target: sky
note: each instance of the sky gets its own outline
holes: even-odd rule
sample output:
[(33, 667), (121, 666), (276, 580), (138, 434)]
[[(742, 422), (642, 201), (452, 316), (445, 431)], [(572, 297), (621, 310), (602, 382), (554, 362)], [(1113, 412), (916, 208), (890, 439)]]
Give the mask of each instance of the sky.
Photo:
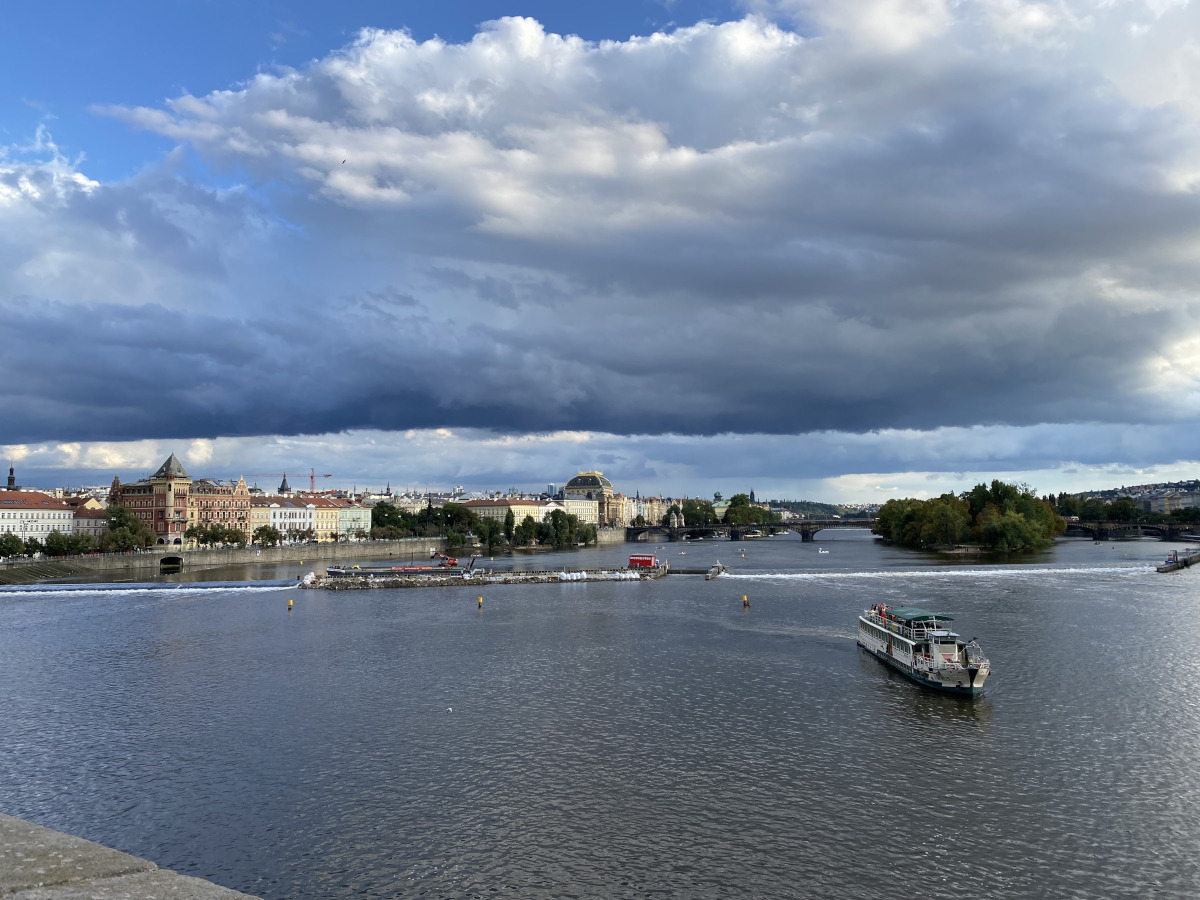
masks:
[(962, 490), (995, 477), (1054, 493), (1197, 477), (1200, 457), (1200, 4), (1179, 0), (698, 0), (609, 2), (280, 3), (179, 0), (9, 9), (0, 38), (0, 449), (27, 485), (97, 484), (147, 475), (174, 451), (196, 477), (319, 471), (328, 487), (539, 488), (599, 468), (624, 492), (700, 495), (754, 489), (759, 496), (860, 503)]

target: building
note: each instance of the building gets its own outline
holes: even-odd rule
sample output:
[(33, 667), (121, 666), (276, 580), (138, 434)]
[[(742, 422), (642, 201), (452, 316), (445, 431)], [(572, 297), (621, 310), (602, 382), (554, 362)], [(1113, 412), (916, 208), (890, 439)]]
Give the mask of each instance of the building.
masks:
[[(563, 489), (563, 500), (580, 500), (595, 501), (597, 505), (595, 520), (589, 524), (605, 526), (618, 524), (623, 511), (617, 510), (612, 483), (599, 471), (579, 472), (579, 473), (567, 482)], [(585, 521), (582, 515), (580, 521)]]
[(312, 500), (302, 497), (293, 498), (289, 497), (276, 496), (251, 499), (250, 520), (254, 530), (263, 525), (268, 525), (278, 530), (286, 542), (316, 539), (316, 505)]
[(163, 545), (182, 545), (186, 540), (185, 533), (190, 526), (210, 527), (215, 524), (241, 531), (250, 539), (249, 515), (250, 493), (241, 477), (234, 486), (207, 479), (193, 479), (173, 453), (150, 478), (122, 485), (115, 477), (109, 495), (109, 503), (123, 505), (142, 520), (156, 534), (156, 543)]
[(7, 490), (0, 494), (0, 533), (12, 533), (23, 541), (33, 538), (43, 541), (53, 530), (69, 536), (74, 530), (74, 511), (66, 502), (35, 491)]
[(341, 540), (347, 541), (364, 540), (368, 538), (372, 527), (371, 518), (371, 509), (360, 504), (350, 501), (342, 501), (339, 507), (338, 532)]
[(564, 498), (561, 502), (566, 513), (576, 516), (582, 524), (600, 525), (599, 513), (600, 503), (596, 500), (572, 498)]
[(182, 545), (188, 524), (188, 497), (192, 479), (173, 453), (150, 478), (122, 485), (115, 478), (113, 490), (117, 495), (116, 503), (126, 507), (146, 524), (156, 535), (156, 543), (162, 545)]
[(466, 501), (463, 505), (474, 512), (478, 518), (498, 521), (502, 526), (511, 510), (514, 520), (514, 525), (520, 525), (528, 515), (536, 522), (542, 521), (545, 505), (545, 501), (525, 498), (507, 497), (496, 499), (483, 499)]
[(108, 529), (108, 520), (106, 511), (102, 509), (94, 509), (84, 506), (74, 508), (73, 525), (74, 534), (90, 536), (94, 541), (98, 542), (100, 538)]
[(241, 476), (235, 485), (228, 485), (206, 479), (197, 480), (190, 485), (188, 496), (188, 525), (207, 528), (216, 525), (241, 532), (248, 543), (251, 538), (249, 526), (249, 510), (250, 492)]
[(320, 542), (336, 542), (341, 538), (340, 525), (340, 519), (341, 501), (332, 498), (316, 496), (307, 498), (307, 502), (313, 507), (313, 515), (315, 535), (316, 540)]

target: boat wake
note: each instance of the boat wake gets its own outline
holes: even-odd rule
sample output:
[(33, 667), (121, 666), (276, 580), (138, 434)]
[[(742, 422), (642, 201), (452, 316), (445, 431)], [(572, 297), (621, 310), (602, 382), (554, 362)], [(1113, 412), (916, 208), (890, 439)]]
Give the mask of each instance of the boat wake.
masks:
[(1047, 577), (1067, 575), (1095, 575), (1099, 574), (1138, 575), (1156, 572), (1154, 565), (1133, 565), (1129, 566), (1084, 567), (1032, 567), (960, 568), (954, 567), (901, 570), (754, 573), (743, 573), (727, 571), (718, 576), (724, 579), (770, 581), (817, 581), (855, 579), (890, 580), (907, 579), (926, 579), (1036, 577)]

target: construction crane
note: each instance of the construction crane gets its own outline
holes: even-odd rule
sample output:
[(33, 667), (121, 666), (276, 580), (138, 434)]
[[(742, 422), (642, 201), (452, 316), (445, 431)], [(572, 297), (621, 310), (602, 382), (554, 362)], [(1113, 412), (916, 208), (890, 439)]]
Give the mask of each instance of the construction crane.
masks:
[[(330, 478), (333, 474), (316, 474), (314, 468), (310, 468), (310, 493), (316, 493), (315, 488), (315, 484), (316, 478)], [(287, 473), (245, 473), (243, 477), (280, 477), (284, 479), (288, 478)], [(304, 473), (300, 473), (302, 478)]]

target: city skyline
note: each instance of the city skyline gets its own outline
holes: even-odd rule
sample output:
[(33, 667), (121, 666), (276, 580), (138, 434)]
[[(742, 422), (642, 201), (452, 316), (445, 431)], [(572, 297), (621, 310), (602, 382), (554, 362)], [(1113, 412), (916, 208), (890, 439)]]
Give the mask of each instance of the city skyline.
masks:
[(1188, 49), (1200, 12), (1186, 3), (953, 5), (935, 0), (763, 2), (630, 2), (571, 12), (553, 4), (297, 5), (285, 20), (266, 7), (103, 11), (72, 3), (52, 38), (34, 9), (20, 9), (0, 43), (4, 135), (0, 135), (0, 307), (9, 340), (0, 362), (0, 453), (30, 483), (92, 483), (152, 470), (169, 452), (219, 478), (250, 471), (334, 472), (330, 485), (532, 486), (598, 468), (628, 491), (700, 496), (752, 486), (761, 496), (850, 503), (957, 492), (994, 477), (1057, 493), (1194, 477), (1200, 406), (1197, 165), (1200, 65)]

